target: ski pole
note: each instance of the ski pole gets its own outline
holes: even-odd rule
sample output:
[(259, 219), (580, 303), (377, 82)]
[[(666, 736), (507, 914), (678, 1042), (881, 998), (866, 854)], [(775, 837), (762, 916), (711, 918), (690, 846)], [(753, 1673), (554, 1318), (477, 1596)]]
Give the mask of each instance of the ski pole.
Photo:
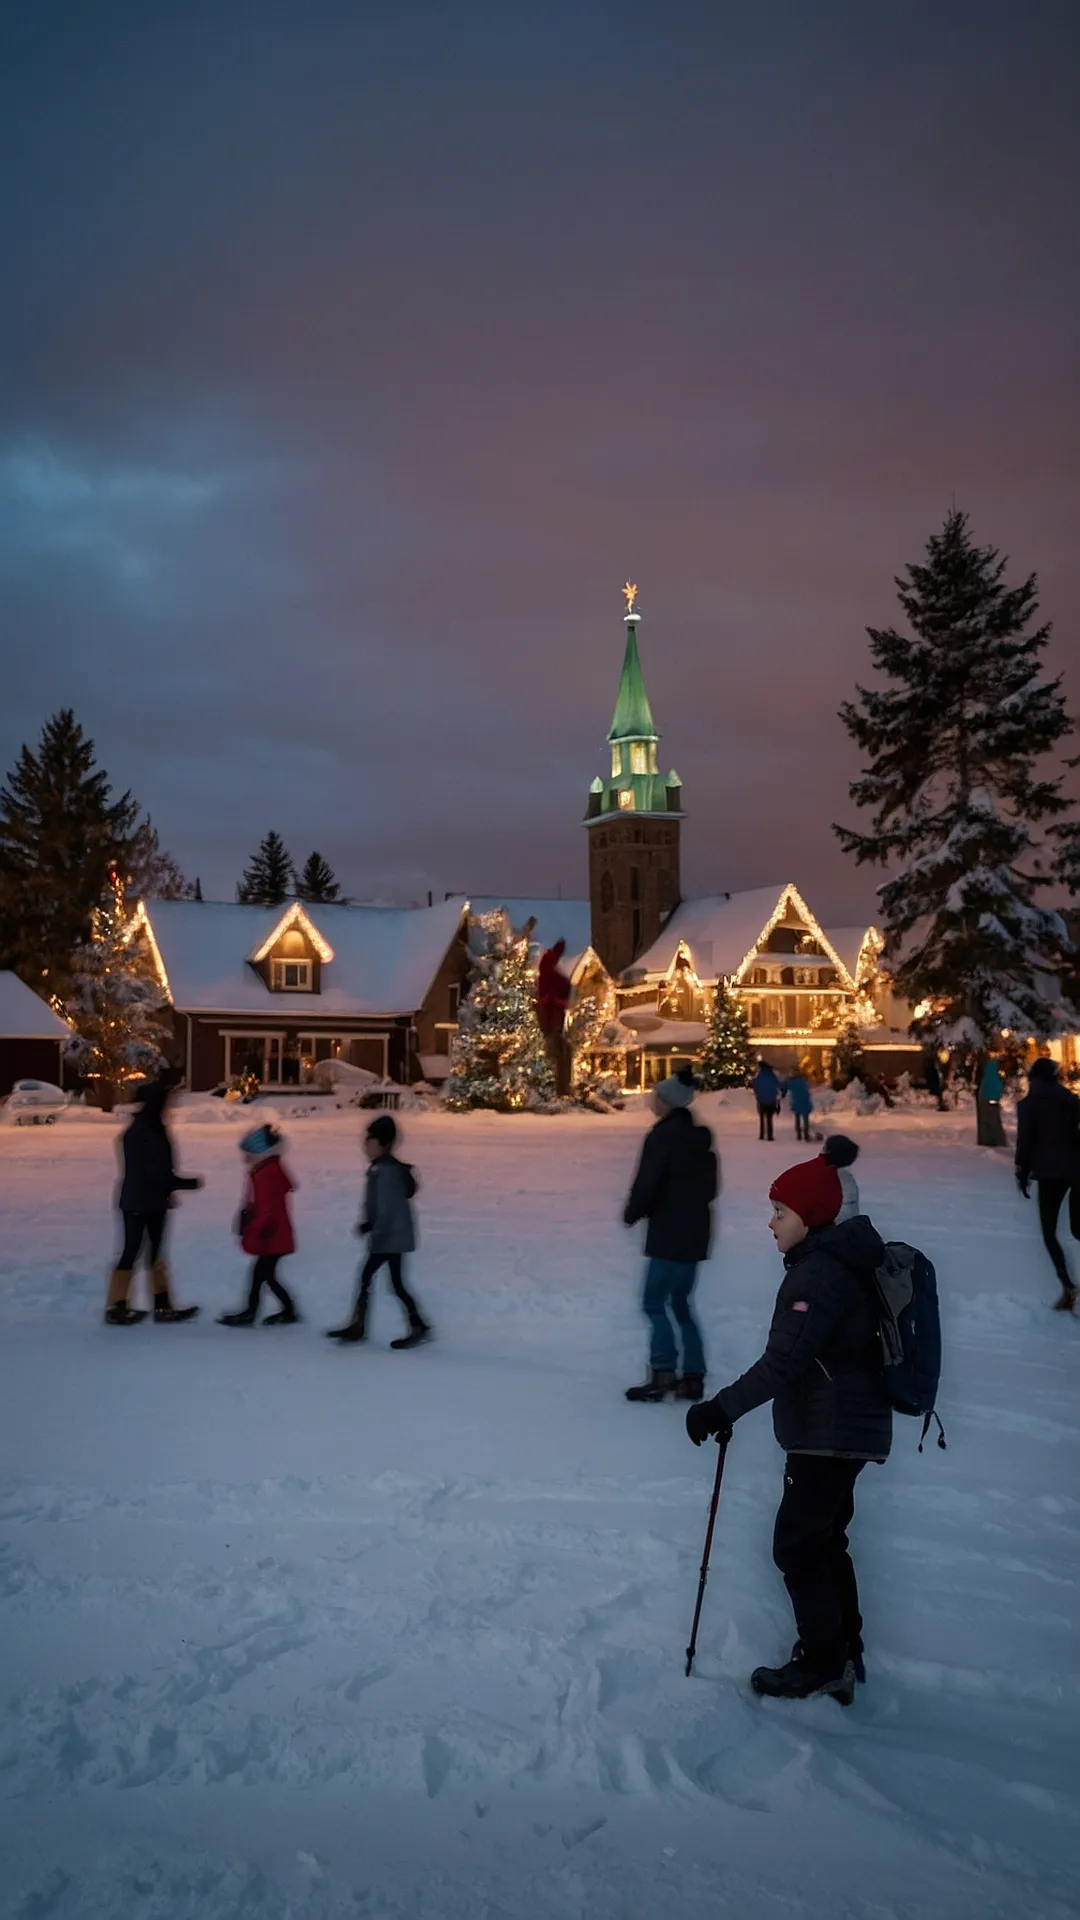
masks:
[(708, 1574), (712, 1542), (721, 1488), (726, 1451), (726, 1444), (719, 1446), (715, 1480), (706, 1534), (690, 1642), (686, 1650), (685, 1677), (690, 1677), (696, 1650), (698, 1629)]

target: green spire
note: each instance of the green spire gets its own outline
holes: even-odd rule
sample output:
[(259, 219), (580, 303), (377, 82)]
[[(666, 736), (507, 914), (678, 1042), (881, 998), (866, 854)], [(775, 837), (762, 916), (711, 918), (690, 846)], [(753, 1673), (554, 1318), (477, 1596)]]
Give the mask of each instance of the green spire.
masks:
[(626, 645), (617, 699), (611, 728), (608, 737), (609, 741), (620, 739), (657, 739), (658, 735), (646, 690), (637, 645), (637, 617), (631, 614), (626, 621)]

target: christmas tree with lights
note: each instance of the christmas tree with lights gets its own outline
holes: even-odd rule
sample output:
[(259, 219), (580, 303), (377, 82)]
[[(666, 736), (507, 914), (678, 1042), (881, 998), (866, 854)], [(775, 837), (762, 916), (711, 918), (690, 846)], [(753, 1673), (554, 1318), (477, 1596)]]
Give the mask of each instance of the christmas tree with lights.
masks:
[(748, 1022), (745, 1010), (729, 980), (722, 978), (718, 983), (710, 1021), (709, 1031), (697, 1074), (702, 1085), (708, 1090), (749, 1085), (752, 1069), (752, 1054)]
[(114, 867), (103, 902), (93, 912), (89, 940), (77, 949), (71, 963), (72, 988), (63, 1008), (77, 1031), (67, 1053), (80, 1071), (96, 1079), (101, 1107), (111, 1112), (117, 1090), (134, 1075), (156, 1073), (168, 1063), (163, 1049), (172, 1032), (162, 1012), (167, 1002), (157, 978), (145, 931), (133, 925), (126, 909), (123, 883)]
[(471, 918), (469, 925), (471, 969), (468, 993), (460, 1008), (458, 1033), (453, 1044), (445, 1104), (453, 1112), (482, 1107), (509, 1112), (545, 1105), (555, 1099), (555, 1083), (535, 1010), (535, 984), (528, 932), (516, 933), (502, 909)]

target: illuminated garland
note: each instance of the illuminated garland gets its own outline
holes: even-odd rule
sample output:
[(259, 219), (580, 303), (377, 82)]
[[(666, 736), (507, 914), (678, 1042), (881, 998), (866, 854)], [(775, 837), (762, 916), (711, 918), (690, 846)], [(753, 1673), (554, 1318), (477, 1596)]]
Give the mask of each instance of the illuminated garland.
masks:
[(555, 1081), (535, 1011), (535, 984), (527, 933), (515, 933), (504, 910), (469, 917), (471, 972), (468, 993), (460, 1008), (458, 1031), (452, 1046), (445, 1104), (453, 1112), (476, 1108), (513, 1111), (550, 1104), (555, 1098)]

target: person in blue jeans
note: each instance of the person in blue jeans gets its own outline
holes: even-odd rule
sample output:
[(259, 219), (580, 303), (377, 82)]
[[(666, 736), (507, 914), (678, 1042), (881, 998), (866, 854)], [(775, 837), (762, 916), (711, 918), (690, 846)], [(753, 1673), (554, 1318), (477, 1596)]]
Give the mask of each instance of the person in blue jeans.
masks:
[[(646, 1137), (623, 1216), (626, 1225), (648, 1220), (645, 1247), (647, 1263), (642, 1305), (651, 1329), (649, 1374), (644, 1382), (626, 1391), (631, 1402), (658, 1402), (671, 1396), (699, 1402), (704, 1390), (705, 1362), (700, 1333), (690, 1305), (699, 1263), (708, 1257), (712, 1228), (712, 1210), (719, 1186), (719, 1168), (709, 1129), (697, 1123), (690, 1111), (695, 1091), (691, 1070), (685, 1069), (656, 1085), (650, 1102), (658, 1120)], [(682, 1374), (677, 1373), (677, 1335), (682, 1339)]]

